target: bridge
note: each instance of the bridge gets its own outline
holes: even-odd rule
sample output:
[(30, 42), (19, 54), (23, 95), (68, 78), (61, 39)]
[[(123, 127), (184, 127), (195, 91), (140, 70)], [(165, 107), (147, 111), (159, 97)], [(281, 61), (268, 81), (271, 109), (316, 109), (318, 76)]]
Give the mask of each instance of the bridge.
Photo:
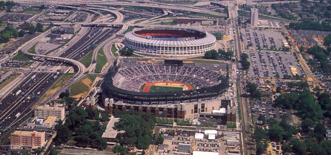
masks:
[(23, 53), (33, 57), (34, 60), (44, 60), (60, 62), (68, 64), (74, 67), (74, 70), (77, 72), (75, 76), (74, 75), (74, 79), (77, 79), (81, 77), (87, 70), (85, 66), (81, 63), (78, 61), (68, 58), (62, 57), (58, 57), (45, 55), (35, 54), (24, 52)]

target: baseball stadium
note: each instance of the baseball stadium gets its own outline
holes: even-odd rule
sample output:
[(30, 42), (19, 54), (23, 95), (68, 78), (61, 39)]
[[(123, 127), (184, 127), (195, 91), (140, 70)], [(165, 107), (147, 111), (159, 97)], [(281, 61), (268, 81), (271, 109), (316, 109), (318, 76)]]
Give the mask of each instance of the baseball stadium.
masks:
[(109, 71), (103, 84), (103, 91), (107, 97), (131, 103), (143, 103), (147, 104), (166, 103), (178, 103), (186, 101), (194, 101), (212, 98), (217, 96), (226, 90), (228, 86), (227, 68), (228, 68), (227, 64), (216, 64), (196, 63), (192, 61), (168, 60), (158, 60), (130, 58), (122, 58), (116, 61), (116, 65)]
[(222, 94), (226, 92), (229, 86), (228, 73), (229, 64), (220, 62), (214, 63), (209, 63), (192, 60), (160, 60), (141, 58), (118, 58), (115, 62), (113, 66), (106, 75), (102, 88), (104, 103), (105, 108), (111, 112), (124, 111), (148, 112), (160, 117), (173, 118), (178, 118), (190, 120), (198, 117), (200, 113), (207, 114), (220, 109), (220, 98), (223, 98)]
[(197, 30), (193, 29), (175, 28), (166, 28), (164, 29), (146, 29), (134, 30), (125, 34), (125, 38), (124, 43), (126, 47), (133, 49), (135, 54), (139, 55), (148, 56), (156, 56), (168, 58), (181, 58), (196, 57), (203, 56), (205, 52), (214, 49), (214, 47), (216, 40), (215, 36), (207, 32)]

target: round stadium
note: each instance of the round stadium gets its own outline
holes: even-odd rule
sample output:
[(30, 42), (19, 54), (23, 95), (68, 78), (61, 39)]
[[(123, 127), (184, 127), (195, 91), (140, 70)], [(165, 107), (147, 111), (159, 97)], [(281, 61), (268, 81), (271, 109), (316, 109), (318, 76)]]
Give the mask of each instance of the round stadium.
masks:
[(218, 64), (196, 63), (191, 61), (169, 60), (159, 60), (128, 58), (120, 58), (108, 73), (102, 87), (103, 87), (104, 96), (112, 98), (117, 101), (119, 100), (125, 103), (144, 104), (152, 104), (179, 103), (189, 101), (195, 101), (213, 98), (218, 96), (222, 93), (225, 92), (228, 87), (228, 64)]
[(165, 29), (140, 29), (129, 32), (125, 34), (125, 38), (124, 43), (126, 47), (133, 49), (135, 54), (139, 55), (150, 56), (159, 56), (167, 58), (194, 57), (203, 56), (205, 52), (213, 49), (216, 41), (216, 37), (209, 33), (193, 29), (175, 28), (167, 28)]

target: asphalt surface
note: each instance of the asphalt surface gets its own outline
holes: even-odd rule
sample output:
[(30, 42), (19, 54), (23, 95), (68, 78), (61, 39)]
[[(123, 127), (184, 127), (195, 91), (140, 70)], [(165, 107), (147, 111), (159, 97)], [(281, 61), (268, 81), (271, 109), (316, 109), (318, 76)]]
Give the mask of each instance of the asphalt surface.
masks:
[(109, 37), (114, 34), (119, 30), (115, 28), (91, 27), (88, 32), (87, 34), (86, 34), (72, 46), (61, 55), (61, 57), (72, 58), (70, 59), (78, 60), (82, 58), (83, 56), (92, 51), (93, 51), (94, 48)]
[(19, 85), (8, 95), (0, 102), (0, 131), (5, 131), (13, 125), (22, 116), (27, 112), (31, 110), (34, 103), (38, 101), (41, 96), (53, 83), (60, 75), (56, 73), (32, 73)]

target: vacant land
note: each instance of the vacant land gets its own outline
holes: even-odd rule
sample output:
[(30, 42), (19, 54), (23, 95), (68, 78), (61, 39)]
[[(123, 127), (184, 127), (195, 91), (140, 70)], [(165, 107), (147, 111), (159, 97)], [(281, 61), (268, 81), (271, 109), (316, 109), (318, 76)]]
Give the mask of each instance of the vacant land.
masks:
[(95, 71), (96, 73), (100, 73), (102, 69), (107, 62), (107, 61), (106, 57), (102, 48), (101, 48), (98, 53), (96, 66)]
[(86, 96), (89, 91), (96, 77), (95, 75), (87, 75), (79, 81), (75, 83), (69, 87), (70, 95), (72, 97), (75, 99), (81, 99), (79, 98)]
[(1, 82), (0, 83), (0, 89), (1, 89), (14, 80), (19, 76), (19, 73), (15, 73), (11, 75)]
[(13, 60), (22, 61), (27, 61), (31, 60), (31, 56), (25, 54), (19, 51), (13, 59)]
[(51, 87), (43, 96), (41, 99), (45, 99), (45, 98), (53, 96), (57, 92), (72, 78), (74, 74), (70, 73), (68, 73), (61, 76), (61, 77), (56, 80), (56, 81)]
[(85, 56), (80, 59), (80, 62), (84, 65), (86, 66), (84, 67), (88, 67), (91, 63), (93, 54), (92, 50), (91, 52), (87, 53)]
[(111, 50), (111, 51), (114, 56), (118, 56), (117, 52), (118, 50), (115, 45), (116, 44), (113, 44)]

